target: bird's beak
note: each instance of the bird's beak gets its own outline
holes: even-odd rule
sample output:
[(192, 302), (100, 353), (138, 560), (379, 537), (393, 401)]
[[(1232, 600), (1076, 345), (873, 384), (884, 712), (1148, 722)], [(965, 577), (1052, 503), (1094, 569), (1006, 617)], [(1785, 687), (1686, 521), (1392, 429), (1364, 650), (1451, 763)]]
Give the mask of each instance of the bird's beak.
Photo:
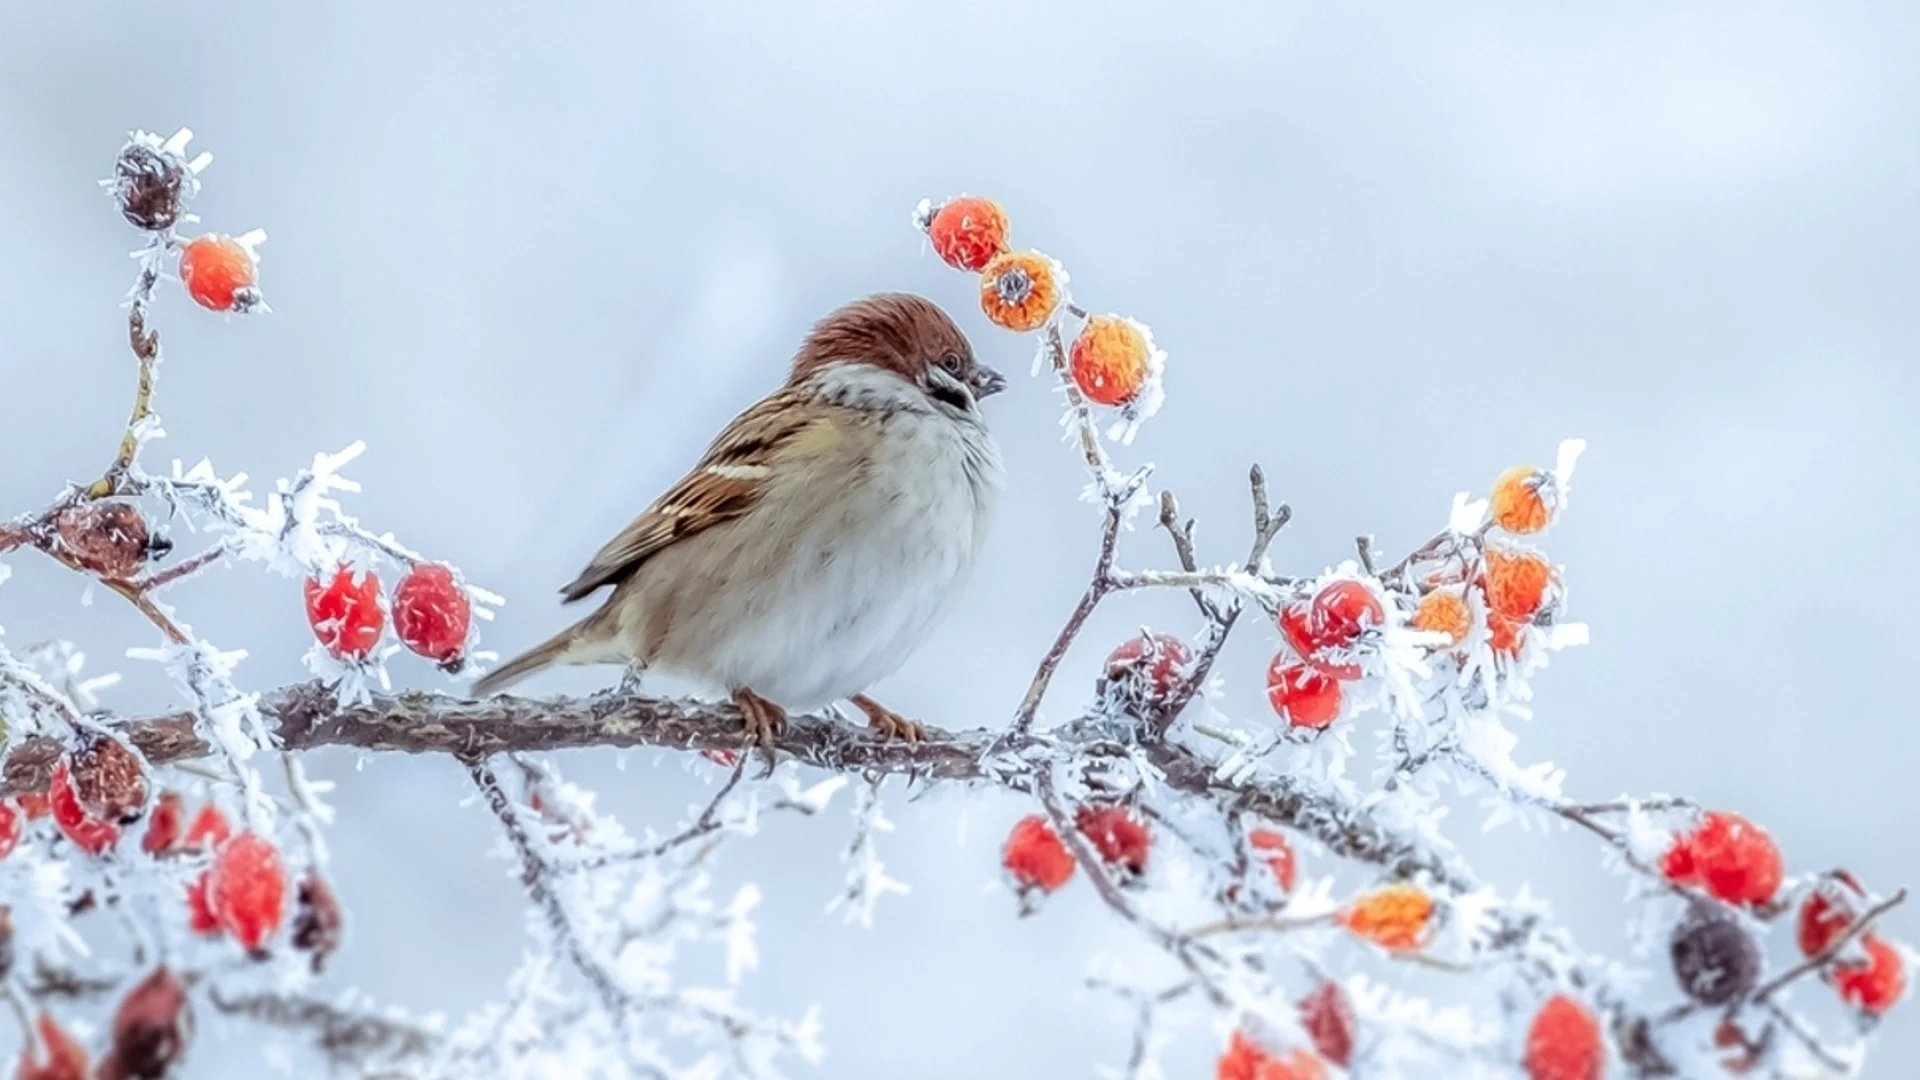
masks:
[(983, 399), (1007, 389), (1007, 380), (1001, 373), (984, 365), (977, 365), (971, 382), (971, 387), (976, 399)]

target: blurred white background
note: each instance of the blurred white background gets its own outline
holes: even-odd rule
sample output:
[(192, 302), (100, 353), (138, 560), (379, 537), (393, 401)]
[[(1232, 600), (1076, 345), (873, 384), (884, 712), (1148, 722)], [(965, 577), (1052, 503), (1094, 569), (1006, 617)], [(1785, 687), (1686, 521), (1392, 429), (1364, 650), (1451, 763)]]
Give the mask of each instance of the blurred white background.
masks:
[[(1397, 554), (1441, 524), (1449, 499), (1577, 434), (1590, 440), (1571, 514), (1548, 539), (1594, 640), (1545, 672), (1521, 756), (1566, 764), (1575, 793), (1682, 791), (1770, 827), (1797, 872), (1844, 864), (1883, 888), (1920, 881), (1907, 621), (1920, 591), (1901, 561), (1918, 521), (1920, 284), (1920, 10), (1901, 4), (1385, 4), (1329, 12), (1298, 4), (391, 4), (31, 4), (0, 7), (0, 216), (0, 514), (27, 510), (102, 467), (125, 415), (132, 370), (120, 311), (135, 236), (95, 187), (128, 129), (192, 126), (217, 159), (196, 207), (212, 230), (269, 229), (262, 280), (274, 314), (228, 322), (167, 291), (157, 309), (168, 357), (159, 405), (171, 436), (149, 450), (269, 479), (363, 437), (354, 512), (509, 597), (489, 643), (513, 651), (561, 625), (553, 590), (690, 461), (727, 417), (774, 384), (804, 327), (839, 302), (876, 289), (919, 290), (954, 309), (989, 364), (1024, 373), (1029, 345), (990, 326), (907, 223), (915, 199), (975, 190), (1003, 200), (1016, 237), (1066, 261), (1082, 302), (1149, 320), (1170, 356), (1168, 404), (1134, 448), (1202, 521), (1203, 556), (1229, 560), (1245, 548), (1244, 468), (1259, 460), (1297, 516), (1273, 551), (1280, 567), (1307, 572), (1348, 556), (1359, 531)], [(747, 999), (784, 1012), (823, 1002), (831, 1054), (818, 1076), (1083, 1076), (1126, 1050), (1114, 1009), (1078, 990), (1090, 956), (1137, 949), (1081, 887), (1024, 923), (992, 882), (1015, 800), (954, 793), (892, 806), (888, 868), (914, 886), (864, 932), (821, 913), (839, 881), (845, 818), (780, 823), (729, 853), (728, 872), (765, 886), (763, 960)], [(329, 754), (313, 767), (340, 784), (335, 874), (353, 922), (333, 980), (413, 1008), (461, 1012), (493, 995), (523, 949), (520, 897), (454, 762)], [(941, 726), (1001, 725), (1085, 580), (1097, 524), (1043, 383), (1020, 381), (989, 410), (1009, 457), (1010, 498), (974, 587), (938, 637), (880, 696)], [(1596, 947), (1618, 948), (1624, 908), (1587, 838), (1478, 832), (1470, 806), (1450, 822), (1503, 889), (1531, 881)], [(309, 638), (295, 588), (241, 567), (172, 594), (183, 615), (216, 643), (250, 648), (243, 686), (296, 680)], [(137, 712), (170, 692), (119, 654), (151, 634), (113, 603), (81, 608), (79, 581), (22, 555), (0, 601), (10, 642), (70, 636), (130, 678), (109, 702)], [(667, 824), (705, 788), (678, 760), (595, 752), (562, 763), (632, 825)], [(1182, 597), (1112, 603), (1065, 669), (1051, 712), (1070, 710), (1106, 645), (1143, 623), (1190, 631)], [(1225, 665), (1224, 710), (1261, 721), (1267, 632), (1254, 626)], [(190, 1076), (259, 1076), (257, 1048), (206, 1024)], [(1868, 1076), (1910, 1076), (1920, 1064), (1920, 1025), (1897, 1013)], [(1214, 1035), (1191, 1030), (1170, 1059), (1197, 1076)], [(1164, 564), (1162, 537), (1129, 537), (1132, 565)], [(600, 684), (579, 673), (532, 687), (553, 692)], [(415, 685), (446, 685), (424, 665), (400, 663)]]

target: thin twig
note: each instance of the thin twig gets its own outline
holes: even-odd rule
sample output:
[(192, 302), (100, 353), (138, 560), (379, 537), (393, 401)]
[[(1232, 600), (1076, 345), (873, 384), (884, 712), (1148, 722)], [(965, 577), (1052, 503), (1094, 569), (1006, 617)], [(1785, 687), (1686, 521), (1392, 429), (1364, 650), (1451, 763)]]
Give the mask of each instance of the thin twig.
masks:
[(1754, 991), (1751, 1000), (1754, 1005), (1765, 1005), (1773, 995), (1800, 978), (1819, 970), (1839, 956), (1842, 951), (1886, 913), (1904, 903), (1908, 895), (1907, 889), (1903, 887), (1884, 900), (1870, 907), (1855, 919), (1844, 931), (1819, 952), (1777, 976)]

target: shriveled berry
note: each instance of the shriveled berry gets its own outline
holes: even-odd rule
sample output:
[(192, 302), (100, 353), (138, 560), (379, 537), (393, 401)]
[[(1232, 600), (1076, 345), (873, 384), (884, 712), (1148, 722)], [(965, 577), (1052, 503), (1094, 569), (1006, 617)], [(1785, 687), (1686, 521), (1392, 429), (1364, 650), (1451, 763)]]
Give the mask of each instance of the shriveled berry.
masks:
[(39, 1044), (45, 1051), (44, 1058), (32, 1044), (24, 1047), (16, 1074), (16, 1080), (88, 1080), (89, 1072), (88, 1055), (83, 1047), (77, 1042), (46, 1013), (41, 1013), (36, 1022)]
[(1796, 939), (1803, 956), (1812, 957), (1825, 951), (1848, 930), (1857, 916), (1866, 894), (1850, 873), (1840, 869), (1822, 879), (1802, 904), (1797, 918)]
[(137, 228), (149, 231), (161, 231), (172, 227), (180, 218), (185, 197), (189, 189), (191, 176), (183, 157), (162, 147), (137, 140), (126, 143), (116, 159), (113, 193), (126, 220)]
[(1409, 624), (1413, 629), (1446, 635), (1448, 646), (1458, 646), (1465, 640), (1473, 625), (1473, 614), (1460, 590), (1456, 588), (1437, 588), (1422, 598)]
[(1055, 261), (1037, 251), (1003, 253), (993, 258), (983, 269), (980, 281), (980, 297), (984, 314), (997, 325), (1016, 332), (1036, 330), (1047, 323), (1062, 301), (1066, 274)]
[(1342, 680), (1358, 679), (1364, 671), (1353, 655), (1363, 643), (1367, 632), (1382, 625), (1385, 618), (1384, 608), (1370, 589), (1358, 580), (1336, 580), (1323, 588), (1309, 602), (1289, 604), (1280, 612), (1279, 623), (1283, 635), (1302, 659), (1322, 672)]
[(933, 211), (924, 224), (934, 251), (942, 260), (955, 269), (977, 273), (983, 270), (993, 258), (1006, 250), (1009, 227), (1007, 217), (998, 203), (988, 198), (963, 195), (950, 200)]
[(1516, 621), (1529, 621), (1555, 601), (1559, 588), (1557, 570), (1540, 552), (1515, 546), (1489, 544), (1485, 551), (1484, 590), (1489, 607), (1494, 614)]
[(1106, 677), (1110, 684), (1119, 685), (1148, 700), (1161, 700), (1170, 696), (1181, 682), (1192, 655), (1184, 641), (1173, 635), (1161, 633), (1143, 634), (1125, 640), (1109, 654), (1106, 663)]
[(1905, 995), (1907, 982), (1902, 954), (1895, 946), (1868, 932), (1859, 940), (1866, 957), (1865, 962), (1845, 962), (1835, 964), (1830, 977), (1842, 1000), (1869, 1016), (1877, 1017), (1883, 1015)]
[(208, 892), (213, 912), (221, 927), (249, 951), (258, 950), (283, 922), (287, 880), (280, 855), (270, 842), (254, 833), (241, 833), (229, 839), (217, 849), (210, 873)]
[(1284, 835), (1276, 830), (1261, 827), (1250, 830), (1247, 836), (1248, 845), (1256, 857), (1261, 858), (1266, 862), (1282, 892), (1289, 893), (1293, 890), (1297, 872), (1296, 856), (1293, 848)]
[(411, 569), (396, 588), (393, 600), (393, 621), (396, 634), (404, 645), (416, 654), (457, 669), (468, 638), (471, 620), (471, 601), (450, 568), (439, 564), (418, 564)]
[(299, 885), (295, 916), (291, 930), (291, 940), (294, 948), (310, 954), (313, 973), (320, 975), (327, 959), (340, 945), (343, 931), (343, 914), (337, 898), (326, 881), (312, 870)]
[(1357, 1020), (1351, 1002), (1339, 984), (1327, 980), (1298, 1003), (1301, 1025), (1307, 1032), (1322, 1057), (1344, 1069), (1350, 1066), (1357, 1025)]
[(80, 567), (109, 579), (120, 580), (131, 578), (150, 560), (171, 550), (172, 542), (151, 535), (147, 523), (136, 506), (120, 501), (91, 501), (66, 508), (55, 517), (54, 527), (60, 551)]
[(1495, 524), (1510, 533), (1525, 534), (1541, 531), (1550, 524), (1560, 504), (1560, 485), (1551, 473), (1529, 466), (1519, 466), (1508, 470), (1496, 480), (1490, 498), (1491, 516)]
[(1105, 862), (1131, 875), (1142, 875), (1147, 867), (1152, 838), (1146, 826), (1134, 817), (1122, 806), (1083, 806), (1076, 815), (1076, 826), (1087, 838)]
[(131, 991), (117, 1009), (112, 1026), (112, 1041), (108, 1057), (102, 1062), (101, 1076), (113, 1080), (164, 1080), (184, 1058), (192, 1027), (186, 989), (165, 966), (158, 968)]
[(59, 829), (75, 846), (92, 855), (101, 855), (119, 840), (120, 830), (116, 824), (91, 817), (80, 803), (70, 779), (70, 765), (64, 756), (53, 767), (49, 787), (51, 813)]
[(141, 842), (141, 849), (150, 856), (162, 856), (171, 854), (178, 850), (186, 823), (183, 798), (176, 792), (166, 791), (159, 796), (149, 817), (148, 825)]
[(1762, 972), (1763, 960), (1757, 945), (1733, 913), (1718, 904), (1694, 900), (1674, 931), (1670, 941), (1670, 958), (1681, 989), (1694, 1000), (1708, 1006), (1724, 1005), (1752, 989)]
[(305, 585), (306, 610), (310, 626), (321, 645), (337, 658), (360, 660), (369, 656), (379, 641), (385, 625), (385, 613), (381, 607), (379, 576), (371, 570), (358, 571), (342, 566), (324, 586), (318, 579), (309, 579)]
[(1565, 994), (1555, 994), (1536, 1014), (1529, 1027), (1523, 1064), (1530, 1080), (1602, 1080), (1606, 1062), (1605, 1040), (1597, 1019), (1585, 1005)]
[(1033, 892), (1050, 893), (1065, 885), (1075, 871), (1075, 860), (1043, 815), (1030, 815), (1016, 823), (1004, 845), (1002, 863), (1030, 909)]
[(143, 762), (131, 748), (116, 738), (105, 735), (91, 735), (70, 756), (70, 783), (81, 808), (87, 816), (112, 823), (130, 823), (143, 812), (149, 793), (149, 784)]
[(1072, 343), (1069, 354), (1069, 369), (1075, 385), (1090, 400), (1100, 405), (1119, 406), (1134, 398), (1151, 378), (1155, 377), (1158, 356), (1147, 328), (1134, 320), (1112, 315), (1090, 317)]
[(1337, 921), (1355, 935), (1390, 951), (1408, 952), (1423, 949), (1430, 939), (1433, 929), (1434, 903), (1426, 892), (1412, 883), (1403, 882), (1385, 886), (1356, 899), (1338, 912)]
[(1305, 1050), (1293, 1050), (1281, 1056), (1270, 1052), (1237, 1030), (1231, 1038), (1229, 1046), (1216, 1064), (1216, 1080), (1324, 1080), (1326, 1072), (1323, 1062)]
[(1343, 695), (1340, 683), (1326, 673), (1294, 661), (1285, 653), (1275, 656), (1269, 667), (1267, 685), (1270, 704), (1276, 713), (1292, 727), (1319, 730), (1329, 727), (1340, 715)]
[(1662, 869), (1666, 877), (1677, 884), (1697, 885), (1715, 898), (1731, 904), (1760, 905), (1772, 900), (1784, 876), (1783, 860), (1775, 843), (1763, 829), (1737, 814), (1717, 811), (1706, 813), (1692, 830), (1677, 837), (1663, 858)]
[(262, 298), (256, 284), (257, 262), (250, 245), (227, 235), (206, 234), (188, 242), (182, 249), (179, 262), (179, 276), (188, 293), (198, 304), (213, 311), (243, 313), (261, 306)]

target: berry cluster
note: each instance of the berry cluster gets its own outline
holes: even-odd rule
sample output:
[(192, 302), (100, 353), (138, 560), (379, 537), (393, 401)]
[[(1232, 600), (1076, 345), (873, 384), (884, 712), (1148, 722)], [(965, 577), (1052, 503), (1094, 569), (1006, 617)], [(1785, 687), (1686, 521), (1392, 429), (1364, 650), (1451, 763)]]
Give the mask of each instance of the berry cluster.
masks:
[[(396, 636), (407, 649), (440, 665), (445, 670), (458, 671), (465, 663), (474, 610), (468, 592), (450, 566), (418, 562), (410, 566), (392, 595), (392, 623)], [(334, 658), (362, 662), (370, 658), (384, 635), (389, 615), (376, 571), (341, 565), (328, 580), (310, 579), (304, 584), (307, 619), (319, 643)]]

